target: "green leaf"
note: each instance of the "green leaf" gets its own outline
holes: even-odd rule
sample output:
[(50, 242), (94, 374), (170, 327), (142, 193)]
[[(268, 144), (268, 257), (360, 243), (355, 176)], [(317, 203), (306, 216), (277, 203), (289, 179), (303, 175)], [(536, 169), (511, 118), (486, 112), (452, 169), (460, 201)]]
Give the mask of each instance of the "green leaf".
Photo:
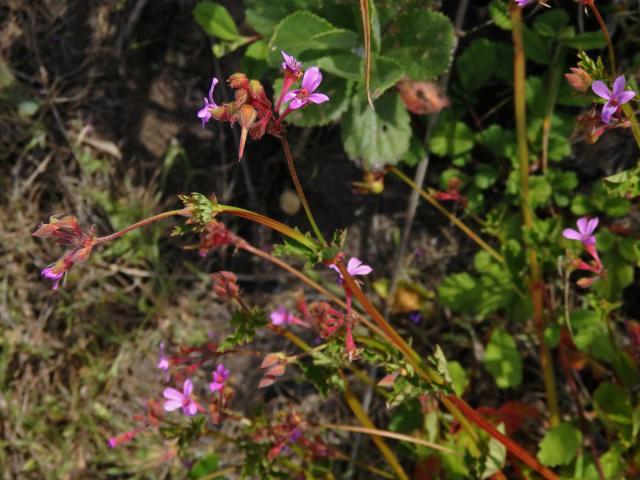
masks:
[(467, 153), (473, 148), (475, 136), (469, 127), (461, 121), (449, 120), (443, 114), (441, 123), (439, 122), (432, 135), (429, 145), (429, 149), (434, 153), (440, 156), (458, 157)]
[(527, 58), (543, 65), (549, 65), (551, 62), (551, 56), (549, 52), (549, 47), (548, 42), (537, 33), (523, 24), (523, 35), (525, 54)]
[(513, 131), (503, 129), (503, 127), (494, 123), (481, 132), (476, 135), (478, 143), (489, 149), (494, 155), (512, 160), (512, 162), (516, 163), (516, 155), (515, 136)]
[(486, 348), (485, 355), (483, 362), (488, 371), (492, 374), (499, 388), (511, 388), (519, 386), (522, 381), (522, 360), (516, 344), (513, 338), (507, 331), (497, 328), (493, 332), (489, 342)]
[[(282, 60), (280, 49), (299, 58), (302, 53), (309, 51), (320, 52), (334, 50), (351, 50), (358, 44), (358, 37), (356, 33), (351, 31), (337, 28), (325, 19), (307, 11), (299, 11), (288, 16), (279, 23), (272, 37), (269, 42), (268, 63), (273, 66), (278, 65)], [(313, 58), (321, 56), (316, 53)]]
[(553, 38), (557, 37), (560, 33), (565, 25), (569, 22), (570, 18), (566, 11), (559, 9), (554, 9), (543, 12), (539, 15), (536, 15), (533, 27), (536, 32), (537, 33), (542, 36)]
[(560, 41), (561, 45), (579, 50), (591, 50), (604, 48), (606, 45), (606, 41), (601, 31), (589, 32), (579, 33), (574, 36), (569, 38), (565, 38)]
[(216, 454), (209, 454), (196, 462), (190, 470), (188, 476), (190, 480), (206, 479), (207, 480), (223, 480), (226, 478), (218, 475), (210, 476), (219, 470), (219, 461)]
[(423, 426), (423, 415), (420, 402), (416, 399), (412, 399), (400, 405), (391, 417), (388, 427), (390, 431), (407, 434), (411, 434)]
[(596, 409), (603, 422), (610, 427), (617, 430), (624, 429), (629, 429), (632, 425), (633, 409), (626, 393), (621, 387), (611, 383), (606, 382), (599, 385), (594, 394), (594, 401)]
[(509, 12), (508, 2), (503, 0), (492, 0), (489, 6), (489, 13), (496, 26), (504, 30), (512, 30), (511, 20)]
[(231, 41), (237, 40), (240, 36), (234, 21), (225, 7), (217, 3), (206, 1), (199, 1), (193, 9), (193, 14), (194, 18), (207, 34), (218, 38), (222, 40)]
[(496, 181), (498, 177), (499, 173), (497, 169), (492, 166), (488, 164), (480, 164), (476, 173), (474, 177), (474, 183), (478, 188), (482, 189), (486, 189), (492, 186)]
[(362, 160), (368, 170), (378, 169), (386, 165), (393, 165), (399, 162), (408, 150), (411, 136), (410, 117), (396, 92), (388, 92), (374, 102), (375, 110), (370, 108), (364, 95), (360, 94), (355, 95), (352, 101), (351, 108), (344, 121), (342, 132), (342, 138), (346, 152), (352, 160)]
[(457, 396), (462, 396), (469, 384), (469, 377), (468, 375), (460, 363), (456, 361), (449, 361), (448, 364), (448, 368), (451, 378), (453, 388)]
[(383, 55), (395, 59), (402, 67), (406, 75), (415, 80), (430, 80), (443, 73), (447, 70), (451, 62), (456, 40), (451, 22), (443, 13), (422, 9), (408, 11), (401, 15), (389, 28), (383, 39)]
[(361, 80), (362, 72), (361, 74), (362, 59), (349, 52), (344, 53), (338, 53), (311, 60), (306, 63), (312, 63), (319, 67), (322, 70), (345, 79), (357, 81)]
[(572, 423), (562, 423), (553, 428), (546, 433), (539, 447), (538, 458), (542, 464), (550, 467), (569, 464), (575, 457), (582, 443), (582, 434)]
[(385, 91), (394, 86), (402, 78), (403, 74), (402, 68), (398, 62), (393, 59), (381, 56), (373, 57), (372, 65), (371, 80), (371, 89), (372, 97), (375, 99), (379, 98)]
[(403, 162), (409, 166), (415, 166), (426, 157), (426, 150), (422, 141), (422, 140), (413, 135), (410, 142), (410, 146), (408, 150), (403, 158)]
[(621, 197), (635, 197), (640, 195), (640, 165), (639, 165), (631, 169), (623, 171), (613, 175), (604, 178), (605, 186), (608, 192), (617, 194)]
[(245, 18), (248, 24), (261, 35), (265, 38), (270, 38), (273, 34), (277, 26), (282, 20), (293, 12), (304, 10), (309, 10), (311, 6), (317, 4), (317, 0), (279, 0), (276, 2), (266, 2), (263, 0), (244, 0), (245, 9)]
[(239, 311), (234, 313), (230, 320), (230, 324), (235, 330), (221, 342), (218, 350), (221, 352), (252, 342), (255, 337), (257, 330), (264, 327), (268, 322), (267, 317), (264, 311), (258, 308), (255, 308), (249, 312)]
[(534, 175), (530, 177), (530, 189), (531, 205), (533, 209), (546, 205), (550, 200), (552, 193), (552, 189), (550, 184), (546, 177), (538, 175)]
[(241, 36), (232, 41), (221, 41), (213, 45), (212, 48), (213, 55), (217, 58), (220, 58), (253, 41), (252, 37), (243, 37)]
[(609, 339), (608, 332), (599, 312), (592, 310), (576, 310), (570, 313), (570, 329), (573, 334), (573, 341), (578, 349), (591, 355), (600, 360), (612, 361), (614, 357), (614, 353)]
[[(499, 54), (500, 50), (509, 49), (504, 45), (484, 38), (480, 38), (472, 41), (458, 57), (456, 61), (456, 71), (461, 85), (466, 92), (474, 92), (486, 84), (488, 80), (496, 76), (497, 71), (505, 67), (505, 64)], [(508, 69), (511, 65), (506, 63)], [(509, 53), (506, 54), (507, 58), (509, 58)]]

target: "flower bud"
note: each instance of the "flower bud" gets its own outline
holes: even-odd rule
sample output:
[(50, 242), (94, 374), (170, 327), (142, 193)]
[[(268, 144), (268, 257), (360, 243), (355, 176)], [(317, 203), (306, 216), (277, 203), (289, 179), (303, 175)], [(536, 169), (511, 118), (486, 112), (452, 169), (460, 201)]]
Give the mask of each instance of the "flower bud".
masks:
[(570, 69), (572, 73), (568, 73), (564, 74), (565, 77), (570, 86), (577, 91), (583, 93), (587, 91), (591, 85), (593, 81), (589, 73), (581, 68), (571, 67)]
[(260, 81), (254, 79), (249, 82), (248, 87), (249, 94), (252, 98), (262, 100), (265, 95), (263, 86)]
[(219, 121), (229, 121), (230, 119), (229, 109), (226, 104), (222, 106), (218, 106), (214, 108), (210, 108), (209, 111), (210, 115), (215, 119)]
[(229, 77), (228, 82), (231, 87), (235, 89), (248, 89), (249, 81), (247, 77), (244, 73), (235, 73)]
[(245, 104), (240, 109), (237, 115), (238, 121), (243, 128), (249, 129), (253, 124), (257, 116), (257, 111), (251, 105)]
[(244, 105), (246, 104), (249, 98), (249, 95), (247, 90), (243, 89), (239, 89), (235, 91), (235, 101), (234, 103), (236, 108), (239, 109)]

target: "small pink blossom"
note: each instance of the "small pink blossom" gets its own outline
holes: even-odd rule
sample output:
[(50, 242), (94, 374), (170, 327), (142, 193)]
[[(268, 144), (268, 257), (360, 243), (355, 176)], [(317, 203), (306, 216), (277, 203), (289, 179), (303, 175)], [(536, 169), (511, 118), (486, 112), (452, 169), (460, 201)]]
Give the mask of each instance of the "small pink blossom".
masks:
[(590, 219), (586, 217), (578, 218), (577, 224), (578, 230), (570, 229), (565, 229), (563, 232), (563, 237), (572, 240), (576, 240), (582, 242), (585, 246), (594, 245), (596, 244), (596, 240), (593, 234), (598, 225), (599, 221), (597, 217)]
[[(347, 270), (350, 276), (362, 276), (367, 275), (373, 271), (371, 267), (363, 263), (362, 261), (355, 257), (352, 257), (347, 264)], [(336, 264), (332, 264), (328, 266), (338, 273), (339, 277), (337, 281), (341, 285), (344, 281), (343, 276)]]
[(626, 82), (624, 76), (621, 75), (616, 78), (613, 84), (613, 90), (609, 89), (605, 82), (598, 80), (593, 82), (591, 86), (594, 93), (607, 101), (603, 107), (601, 115), (601, 119), (604, 124), (609, 124), (612, 116), (619, 110), (620, 106), (627, 103), (635, 96), (635, 92), (628, 90), (624, 90)]
[(160, 343), (160, 352), (159, 359), (157, 364), (157, 368), (165, 372), (165, 374), (168, 370), (170, 365), (168, 357), (166, 357), (164, 350), (164, 343)]
[(218, 79), (214, 77), (212, 81), (208, 95), (208, 98), (204, 98), (204, 104), (202, 108), (197, 112), (197, 117), (202, 120), (202, 126), (204, 127), (207, 122), (212, 118), (210, 110), (212, 108), (217, 108), (218, 106), (213, 99), (213, 95), (215, 87), (218, 83)]
[(54, 290), (58, 289), (60, 281), (66, 272), (66, 269), (58, 268), (58, 261), (42, 270), (41, 274), (43, 277), (53, 281), (52, 289)]
[(220, 363), (212, 374), (214, 382), (210, 383), (210, 388), (211, 392), (221, 391), (223, 389), (224, 385), (230, 374), (229, 370), (225, 368), (224, 364)]
[(284, 97), (283, 102), (290, 102), (289, 109), (294, 110), (301, 108), (308, 104), (310, 102), (320, 104), (330, 100), (327, 95), (320, 93), (314, 93), (319, 86), (322, 80), (322, 75), (318, 67), (310, 67), (304, 74), (300, 89), (295, 89), (287, 93)]
[(295, 325), (308, 326), (306, 322), (292, 314), (286, 307), (281, 305), (270, 314), (271, 323), (276, 326), (285, 325)]
[(168, 400), (164, 402), (163, 409), (166, 411), (171, 412), (181, 408), (182, 408), (184, 416), (194, 416), (197, 412), (198, 408), (196, 403), (191, 396), (193, 388), (193, 385), (191, 379), (185, 379), (182, 392), (172, 388), (168, 388), (163, 391), (163, 397)]
[(302, 63), (292, 56), (281, 50), (281, 54), (284, 60), (282, 64), (282, 69), (287, 73), (294, 74), (298, 79), (301, 72)]

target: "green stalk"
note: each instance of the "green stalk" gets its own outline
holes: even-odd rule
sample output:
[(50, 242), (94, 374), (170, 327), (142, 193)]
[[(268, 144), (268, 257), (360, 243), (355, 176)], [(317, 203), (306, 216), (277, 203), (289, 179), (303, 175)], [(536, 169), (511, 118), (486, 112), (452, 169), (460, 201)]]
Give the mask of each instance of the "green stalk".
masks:
[[(521, 186), (521, 205), (524, 228), (528, 230), (533, 229), (534, 213), (531, 204), (531, 199), (529, 185), (529, 159), (527, 138), (525, 91), (526, 87), (525, 64), (525, 55), (523, 41), (523, 26), (521, 9), (512, 3), (510, 8), (512, 24), (512, 35), (514, 47), (514, 93), (517, 145)], [(544, 305), (544, 282), (542, 272), (535, 249), (527, 247), (530, 269), (529, 287), (533, 306), (536, 330), (540, 347), (540, 358), (546, 394), (546, 400), (551, 426), (559, 425), (560, 420), (557, 392), (551, 352), (544, 339), (545, 322)]]

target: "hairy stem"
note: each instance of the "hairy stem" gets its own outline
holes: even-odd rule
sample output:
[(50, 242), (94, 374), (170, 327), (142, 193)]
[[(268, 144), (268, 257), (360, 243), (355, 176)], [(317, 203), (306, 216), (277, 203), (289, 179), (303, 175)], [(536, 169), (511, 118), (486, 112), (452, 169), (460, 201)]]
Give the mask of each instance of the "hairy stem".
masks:
[[(525, 64), (525, 56), (523, 40), (522, 10), (513, 3), (511, 5), (512, 35), (514, 47), (514, 96), (516, 124), (517, 152), (519, 162), (521, 195), (521, 204), (524, 229), (531, 230), (533, 226), (534, 216), (531, 200), (529, 185), (529, 158), (527, 138), (525, 91), (526, 87)], [(556, 385), (552, 358), (550, 350), (544, 339), (545, 322), (544, 305), (544, 286), (542, 272), (535, 249), (528, 247), (528, 254), (530, 269), (529, 287), (534, 311), (534, 316), (540, 351), (540, 360), (542, 369), (550, 422), (552, 426), (559, 424), (560, 418)]]
[(310, 224), (317, 238), (322, 245), (327, 245), (327, 243), (319, 228), (316, 223), (311, 211), (295, 168), (293, 157), (286, 137), (284, 131), (280, 137), (280, 138), (289, 171), (297, 193)]
[(186, 216), (190, 216), (190, 208), (183, 208), (183, 209), (168, 211), (148, 218), (135, 223), (119, 231), (106, 236), (96, 238), (95, 245), (96, 245), (114, 240), (133, 230), (146, 226), (150, 224), (170, 217), (179, 215)]

